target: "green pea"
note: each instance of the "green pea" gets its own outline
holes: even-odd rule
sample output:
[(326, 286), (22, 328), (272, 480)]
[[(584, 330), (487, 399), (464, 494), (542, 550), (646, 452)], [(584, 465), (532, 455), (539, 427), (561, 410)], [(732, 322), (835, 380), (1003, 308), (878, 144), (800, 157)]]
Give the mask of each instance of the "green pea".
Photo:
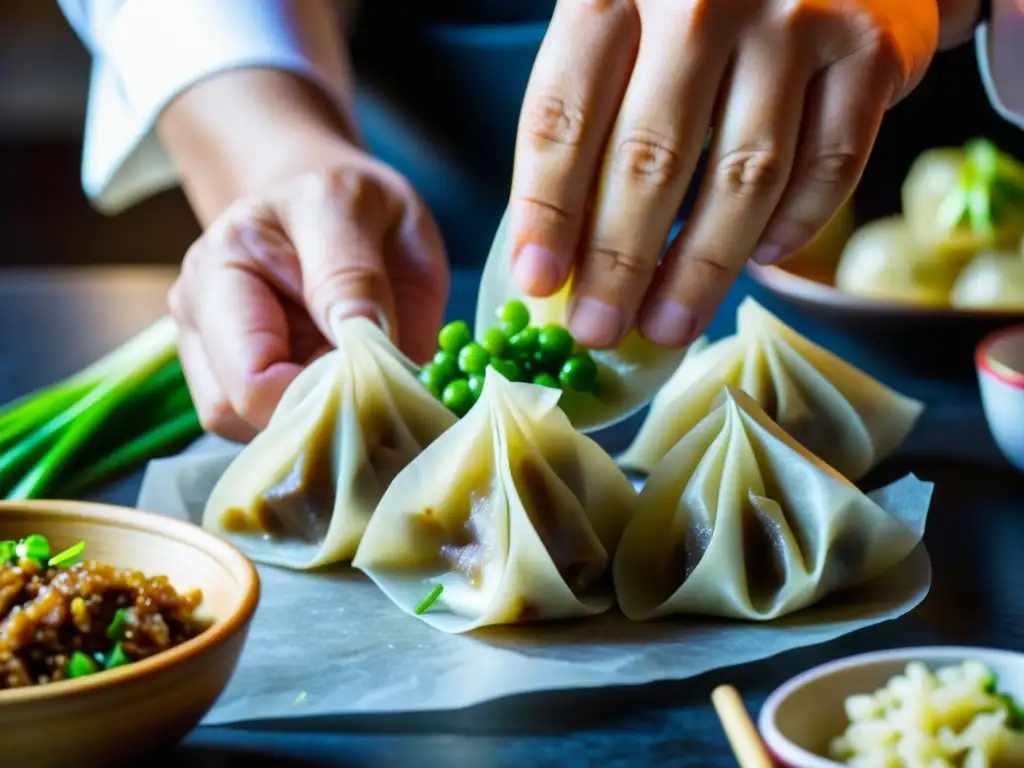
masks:
[(469, 343), (472, 339), (471, 333), (468, 325), (465, 321), (458, 320), (449, 323), (444, 326), (439, 333), (438, 339), (440, 349), (453, 355), (457, 355), (461, 349)]
[(508, 344), (508, 336), (502, 328), (494, 327), (485, 332), (480, 342), (483, 347), (491, 356), (500, 357), (505, 351)]
[(445, 386), (451, 378), (449, 372), (445, 371), (443, 367), (433, 363), (430, 363), (419, 372), (418, 377), (421, 382), (435, 397), (439, 397)]
[(483, 374), (490, 359), (488, 352), (479, 344), (475, 342), (470, 342), (459, 352), (458, 361), (458, 366), (461, 371), (466, 374)]
[(9, 563), (15, 560), (17, 556), (17, 542), (12, 540), (7, 540), (3, 541), (0, 541), (0, 565)]
[(32, 534), (19, 542), (16, 546), (16, 553), (18, 558), (35, 560), (44, 563), (48, 561), (51, 555), (50, 544), (46, 538), (37, 534)]
[(473, 404), (473, 399), (468, 381), (464, 379), (455, 379), (448, 384), (444, 389), (442, 393), (442, 400), (443, 404), (456, 414), (460, 416), (465, 415)]
[(457, 357), (444, 351), (440, 351), (434, 355), (432, 365), (436, 367), (443, 379), (445, 384), (458, 375)]
[(93, 658), (80, 651), (75, 651), (70, 658), (66, 670), (66, 672), (69, 678), (77, 678), (87, 676), (95, 673), (99, 671), (99, 666)]
[(509, 381), (520, 381), (520, 370), (518, 365), (513, 361), (506, 358), (492, 358), (488, 365)]
[(543, 366), (538, 365), (535, 360), (529, 358), (518, 361), (520, 372), (520, 378), (524, 381), (531, 381), (539, 373), (543, 373)]
[(109, 656), (106, 660), (104, 665), (105, 669), (111, 669), (132, 663), (131, 658), (125, 653), (120, 642), (117, 642), (114, 646)]
[(536, 328), (529, 327), (512, 336), (509, 340), (509, 348), (512, 356), (518, 359), (531, 359), (538, 350), (539, 332)]
[(522, 301), (514, 300), (509, 302), (499, 309), (498, 316), (502, 327), (508, 335), (512, 336), (526, 328), (529, 324), (530, 320), (530, 314), (528, 309)]
[(559, 373), (559, 380), (564, 388), (580, 392), (587, 392), (592, 390), (595, 385), (597, 377), (597, 366), (589, 355), (577, 355), (568, 359), (563, 365)]
[(538, 344), (543, 357), (554, 366), (559, 366), (567, 360), (572, 353), (575, 342), (569, 331), (562, 326), (551, 324), (545, 326), (539, 331)]
[(537, 385), (543, 386), (556, 389), (560, 389), (560, 382), (556, 377), (549, 373), (540, 373), (533, 378), (533, 383)]
[(474, 401), (479, 399), (483, 391), (484, 383), (485, 380), (483, 375), (472, 375), (468, 377), (468, 383), (471, 395), (473, 396)]

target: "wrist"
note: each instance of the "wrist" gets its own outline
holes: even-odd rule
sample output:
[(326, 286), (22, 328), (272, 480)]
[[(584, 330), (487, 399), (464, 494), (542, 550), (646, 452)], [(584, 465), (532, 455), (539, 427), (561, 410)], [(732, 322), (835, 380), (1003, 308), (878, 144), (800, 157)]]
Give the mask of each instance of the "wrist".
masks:
[(162, 142), (178, 168), (184, 188), (200, 221), (206, 225), (234, 200), (268, 184), (308, 169), (311, 155), (321, 154), (311, 149), (327, 146), (356, 152), (359, 141), (355, 126), (348, 112), (313, 82), (291, 72), (254, 68), (222, 72), (195, 85), (171, 104), (159, 119), (158, 129)]

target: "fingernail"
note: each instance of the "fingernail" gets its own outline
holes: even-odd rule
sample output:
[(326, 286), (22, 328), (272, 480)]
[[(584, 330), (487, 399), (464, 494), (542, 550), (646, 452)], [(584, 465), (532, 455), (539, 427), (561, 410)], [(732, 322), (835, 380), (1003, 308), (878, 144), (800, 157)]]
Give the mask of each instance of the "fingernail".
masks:
[(341, 300), (332, 305), (328, 313), (328, 326), (333, 343), (337, 345), (340, 338), (342, 325), (345, 320), (359, 316), (366, 318), (378, 325), (387, 336), (391, 339), (391, 329), (386, 315), (381, 307), (374, 302), (363, 300)]
[(641, 333), (648, 340), (665, 347), (678, 347), (692, 342), (696, 332), (697, 316), (692, 310), (673, 300), (662, 300), (654, 305), (644, 316), (641, 326)]
[(521, 248), (513, 260), (512, 269), (512, 276), (521, 289), (531, 295), (547, 295), (553, 293), (559, 286), (561, 282), (561, 264), (559, 259), (551, 250), (535, 244), (529, 243)]
[(600, 349), (609, 347), (618, 342), (623, 333), (625, 321), (623, 313), (618, 309), (601, 301), (589, 298), (573, 299), (569, 309), (569, 329), (576, 339), (586, 346)]
[(761, 265), (768, 266), (776, 263), (782, 259), (784, 255), (783, 250), (781, 246), (769, 243), (764, 243), (757, 246), (752, 255), (752, 260)]

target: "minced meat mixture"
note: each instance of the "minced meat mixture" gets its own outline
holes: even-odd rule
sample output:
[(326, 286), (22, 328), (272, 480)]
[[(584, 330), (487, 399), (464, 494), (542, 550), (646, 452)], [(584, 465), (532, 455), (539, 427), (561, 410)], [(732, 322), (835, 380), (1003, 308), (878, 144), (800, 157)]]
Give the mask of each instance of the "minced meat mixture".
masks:
[(66, 567), (43, 567), (39, 561), (23, 558), (12, 564), (0, 565), (0, 690), (47, 683), (143, 659), (185, 642), (205, 630), (208, 624), (193, 615), (203, 598), (199, 590), (178, 594), (164, 576), (147, 577), (142, 573), (89, 561)]

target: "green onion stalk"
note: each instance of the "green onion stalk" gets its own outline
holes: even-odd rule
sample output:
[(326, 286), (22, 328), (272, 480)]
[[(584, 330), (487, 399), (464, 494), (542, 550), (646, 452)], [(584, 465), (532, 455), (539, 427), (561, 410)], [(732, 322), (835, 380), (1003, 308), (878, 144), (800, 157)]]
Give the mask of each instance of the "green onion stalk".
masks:
[(939, 223), (949, 232), (965, 227), (981, 238), (991, 238), (1007, 220), (1019, 213), (1024, 203), (1024, 166), (1014, 158), (1001, 151), (989, 140), (975, 139), (964, 145), (965, 160), (958, 183), (943, 200), (937, 213)]
[(59, 496), (73, 497), (129, 474), (150, 460), (182, 449), (202, 433), (177, 355), (177, 329), (170, 317), (163, 318), (123, 345), (86, 368), (57, 383), (31, 393), (0, 408), (0, 498), (23, 499)]

